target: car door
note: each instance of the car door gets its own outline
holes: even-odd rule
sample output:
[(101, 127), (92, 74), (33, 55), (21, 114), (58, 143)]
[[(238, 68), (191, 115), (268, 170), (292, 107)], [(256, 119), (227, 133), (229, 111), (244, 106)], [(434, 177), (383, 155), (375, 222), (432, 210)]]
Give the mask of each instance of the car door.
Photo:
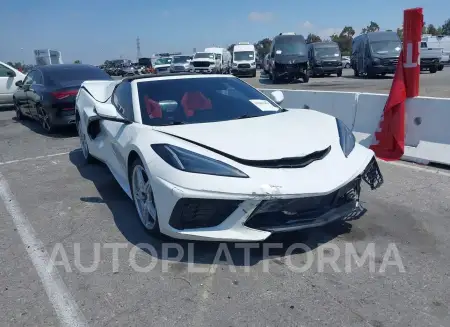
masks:
[[(128, 181), (127, 162), (127, 154), (126, 147), (132, 140), (132, 124), (127, 124), (120, 122), (105, 120), (101, 121), (101, 127), (105, 134), (106, 151), (108, 156), (106, 161), (110, 169), (118, 181), (125, 183)], [(128, 120), (134, 121), (133, 104), (132, 99), (131, 84), (128, 82), (121, 82), (115, 89), (112, 96), (112, 102), (119, 114)]]
[(13, 95), (16, 89), (15, 83), (17, 80), (16, 73), (5, 65), (0, 62), (0, 105), (8, 104), (13, 104)]
[(20, 108), (22, 112), (23, 113), (27, 115), (31, 115), (28, 98), (28, 90), (32, 83), (32, 79), (35, 72), (35, 70), (31, 70), (26, 76), (24, 80), (22, 85), (15, 94), (16, 102), (17, 104)]
[(31, 78), (31, 84), (28, 89), (27, 91), (27, 95), (29, 111), (32, 116), (37, 116), (37, 104), (41, 102), (44, 89), (45, 89), (44, 84), (42, 73), (38, 70), (34, 70), (32, 75)]

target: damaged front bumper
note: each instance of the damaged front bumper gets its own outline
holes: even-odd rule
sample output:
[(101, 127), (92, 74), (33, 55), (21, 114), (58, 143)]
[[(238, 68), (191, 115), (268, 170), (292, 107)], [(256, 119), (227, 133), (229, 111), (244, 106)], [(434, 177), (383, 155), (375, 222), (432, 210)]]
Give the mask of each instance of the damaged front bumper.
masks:
[(363, 210), (359, 204), (362, 180), (373, 190), (379, 188), (383, 183), (383, 178), (376, 159), (373, 157), (362, 173), (338, 189), (328, 194), (311, 196), (300, 194), (296, 197), (285, 198), (282, 194), (264, 198), (242, 198), (234, 196), (218, 198), (210, 193), (201, 195), (197, 191), (190, 194), (189, 191), (171, 187), (164, 187), (167, 193), (159, 195), (164, 202), (165, 207), (157, 207), (161, 232), (172, 237), (193, 240), (238, 241), (263, 241), (273, 233), (293, 231), (322, 226), (338, 220), (344, 220), (360, 216)]

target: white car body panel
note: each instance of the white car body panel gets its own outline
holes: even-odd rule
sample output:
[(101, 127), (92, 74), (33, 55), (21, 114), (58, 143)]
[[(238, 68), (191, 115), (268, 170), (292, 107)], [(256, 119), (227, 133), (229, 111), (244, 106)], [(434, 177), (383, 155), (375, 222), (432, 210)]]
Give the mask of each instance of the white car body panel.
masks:
[[(136, 122), (128, 124), (100, 119), (94, 111), (94, 107), (113, 106), (110, 99), (115, 85), (121, 81), (90, 81), (83, 83), (77, 97), (76, 108), (79, 115), (81, 130), (87, 135), (88, 122), (99, 120), (102, 132), (94, 139), (88, 138), (89, 153), (105, 163), (128, 196), (132, 199), (128, 177), (130, 154), (135, 153), (140, 157), (150, 178), (158, 216), (160, 231), (172, 237), (195, 240), (240, 241), (261, 241), (270, 236), (271, 232), (247, 227), (243, 224), (262, 200), (297, 198), (329, 194), (361, 175), (374, 157), (374, 152), (357, 144), (349, 156), (345, 157), (340, 146), (335, 117), (311, 110), (292, 110), (282, 113), (247, 119), (175, 126), (147, 126), (141, 124), (139, 101), (137, 95), (137, 83), (180, 78), (211, 78), (215, 77), (236, 78), (232, 76), (214, 75), (203, 76), (191, 75), (145, 78), (131, 81), (134, 111)], [(220, 224), (214, 227), (180, 230), (174, 228), (168, 223), (177, 201), (182, 198), (221, 199), (233, 199), (242, 201), (238, 208)], [(171, 166), (155, 153), (150, 145), (159, 143), (170, 144), (223, 162), (247, 174), (250, 178), (237, 178), (184, 172)], [(245, 160), (265, 160), (307, 155), (312, 152), (325, 149), (330, 146), (331, 150), (323, 159), (315, 161), (303, 168), (257, 168), (242, 164), (230, 158), (229, 155)], [(317, 222), (318, 226), (340, 217), (341, 209), (332, 210), (321, 222)]]
[(18, 87), (14, 84), (18, 81), (23, 81), (26, 75), (22, 73), (13, 67), (12, 67), (5, 63), (0, 61), (0, 68), (3, 72), (8, 70), (12, 71), (17, 75), (14, 77), (4, 76), (0, 76), (0, 106), (8, 106), (13, 105), (13, 95), (17, 88)]

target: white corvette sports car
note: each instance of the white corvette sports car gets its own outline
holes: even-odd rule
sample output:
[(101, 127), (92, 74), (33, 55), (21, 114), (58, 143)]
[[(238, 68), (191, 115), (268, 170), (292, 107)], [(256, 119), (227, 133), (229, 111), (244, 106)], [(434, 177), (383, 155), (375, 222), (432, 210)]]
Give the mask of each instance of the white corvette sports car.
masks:
[(162, 233), (172, 237), (193, 240), (262, 241), (273, 233), (320, 226), (348, 216), (359, 209), (360, 184), (364, 180), (373, 190), (382, 184), (383, 179), (373, 152), (356, 143), (352, 133), (341, 121), (331, 116), (312, 110), (287, 110), (280, 107), (283, 97), (281, 91), (274, 91), (270, 98), (238, 78), (227, 75), (172, 74), (168, 75), (144, 75), (125, 78), (119, 81), (85, 81), (76, 98), (76, 119), (83, 156), (89, 162), (98, 159), (106, 164), (122, 188), (133, 201), (142, 224), (149, 231)]

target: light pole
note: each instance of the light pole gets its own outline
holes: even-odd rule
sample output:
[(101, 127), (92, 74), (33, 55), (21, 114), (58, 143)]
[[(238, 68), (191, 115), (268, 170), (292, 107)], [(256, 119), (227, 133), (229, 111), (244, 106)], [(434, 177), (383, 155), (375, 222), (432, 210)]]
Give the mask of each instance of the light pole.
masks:
[(24, 48), (21, 48), (21, 52), (22, 64), (22, 69), (24, 65)]

